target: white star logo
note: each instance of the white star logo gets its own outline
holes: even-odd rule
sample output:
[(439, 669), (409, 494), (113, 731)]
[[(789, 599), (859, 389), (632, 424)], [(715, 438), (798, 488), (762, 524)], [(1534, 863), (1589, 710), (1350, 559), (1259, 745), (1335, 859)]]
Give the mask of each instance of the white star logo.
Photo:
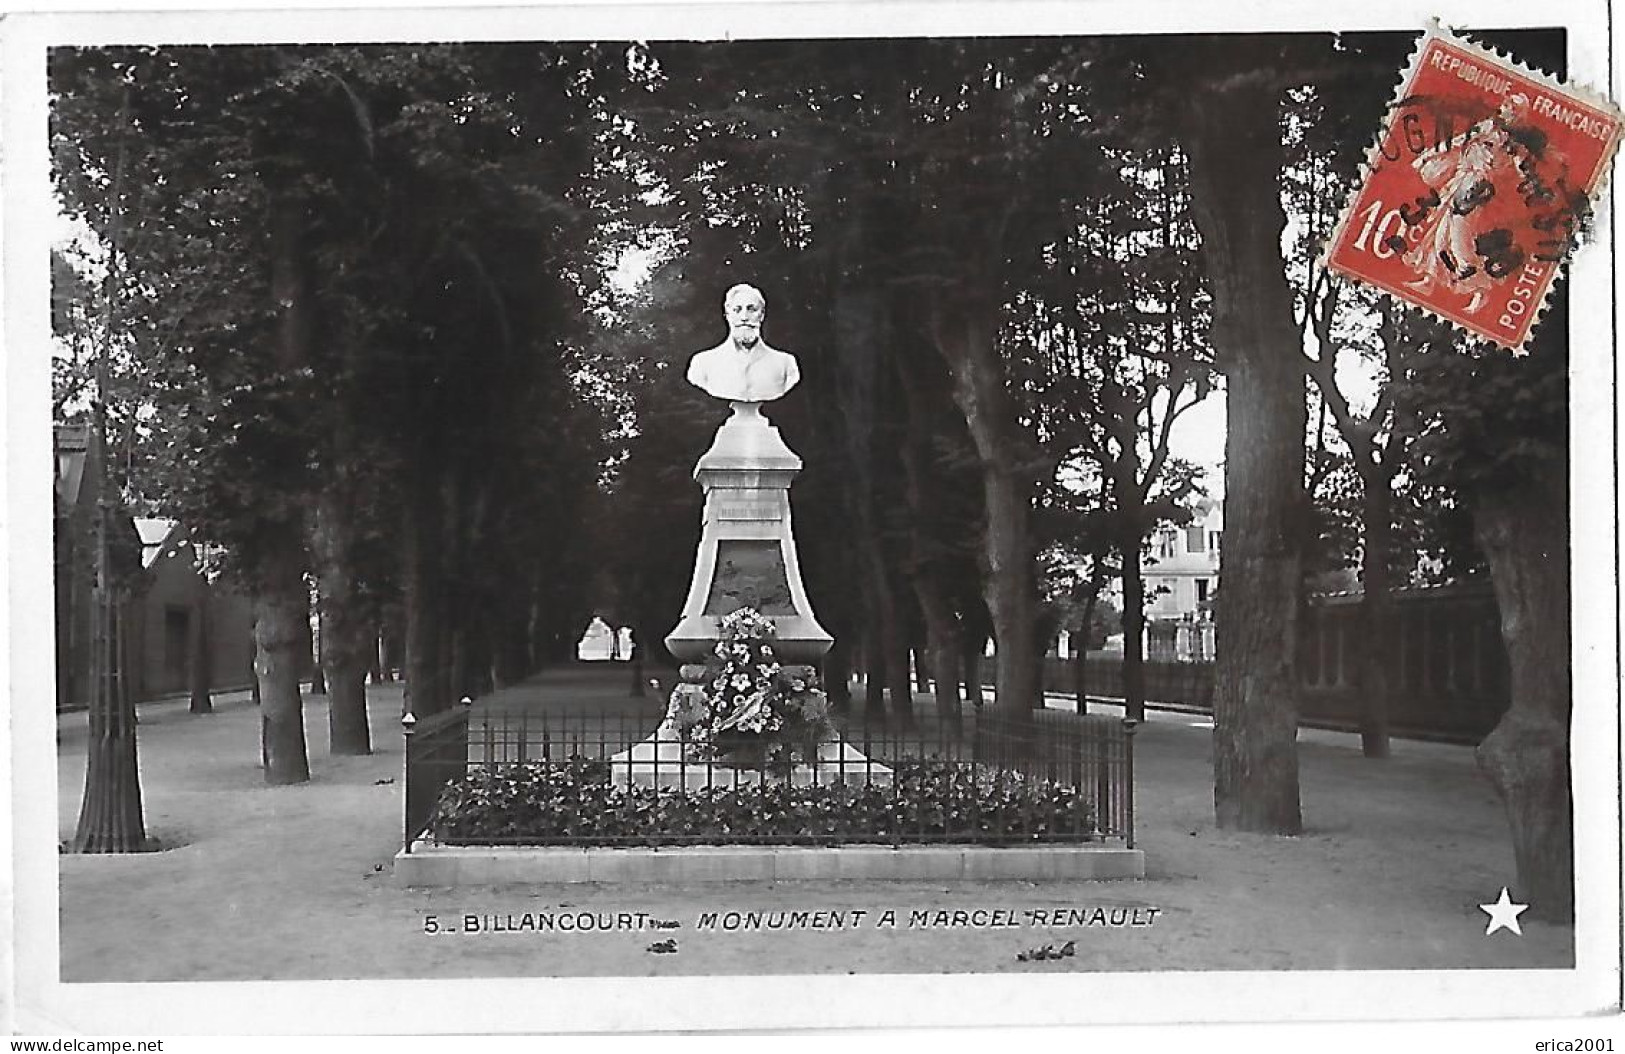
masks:
[(1494, 933), (1499, 929), (1505, 928), (1520, 936), (1522, 932), (1517, 918), (1529, 905), (1513, 903), (1510, 899), (1508, 889), (1504, 886), (1496, 903), (1478, 905), (1480, 909), (1489, 915), (1490, 920), (1485, 932), (1487, 936)]

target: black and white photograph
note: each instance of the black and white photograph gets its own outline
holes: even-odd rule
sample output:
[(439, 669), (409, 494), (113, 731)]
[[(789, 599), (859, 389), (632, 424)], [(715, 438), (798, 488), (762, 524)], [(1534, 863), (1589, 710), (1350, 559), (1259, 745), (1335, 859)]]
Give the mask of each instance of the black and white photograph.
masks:
[(1, 22), (7, 722), (2, 723), (12, 910), (0, 1023), (18, 1036), (393, 1035), (1543, 1020), (1556, 1050), (1613, 1050), (1621, 1003), (1618, 368), (1613, 158), (1623, 130), (1609, 2), (1255, 5), (656, 1), (507, 7), (15, 12)]

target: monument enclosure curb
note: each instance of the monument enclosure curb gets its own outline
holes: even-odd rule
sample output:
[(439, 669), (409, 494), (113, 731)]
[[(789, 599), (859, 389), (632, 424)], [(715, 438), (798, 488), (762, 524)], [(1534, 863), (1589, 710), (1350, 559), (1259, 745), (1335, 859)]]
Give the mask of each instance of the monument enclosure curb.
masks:
[(410, 852), (397, 852), (393, 866), (396, 883), (409, 887), (560, 883), (777, 881), (810, 880), (1095, 880), (1144, 878), (1145, 864), (1143, 850), (1104, 846), (911, 846), (901, 847), (707, 846), (664, 848), (587, 848), (506, 846), (438, 847), (418, 842)]

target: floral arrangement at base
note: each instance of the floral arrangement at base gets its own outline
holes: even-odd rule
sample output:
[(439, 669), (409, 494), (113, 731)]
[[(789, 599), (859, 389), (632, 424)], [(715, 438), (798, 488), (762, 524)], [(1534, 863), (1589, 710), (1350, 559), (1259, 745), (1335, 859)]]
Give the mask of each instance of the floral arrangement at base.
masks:
[(666, 713), (667, 722), (679, 732), (696, 759), (712, 759), (759, 767), (787, 769), (798, 762), (814, 762), (820, 744), (835, 738), (828, 699), (807, 667), (782, 667), (775, 657), (773, 642), (777, 631), (773, 620), (746, 606), (720, 619), (720, 638), (707, 659), (702, 683), (680, 685), (673, 690)]

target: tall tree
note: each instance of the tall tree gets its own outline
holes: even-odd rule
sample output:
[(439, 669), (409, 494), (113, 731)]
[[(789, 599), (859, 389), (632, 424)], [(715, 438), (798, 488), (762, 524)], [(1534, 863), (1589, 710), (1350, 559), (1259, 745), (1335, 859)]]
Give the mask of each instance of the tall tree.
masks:
[(1300, 338), (1281, 258), (1280, 237), (1286, 222), (1279, 191), (1284, 156), (1281, 123), (1283, 44), (1269, 37), (1188, 40), (1178, 51), (1185, 75), (1179, 81), (1188, 93), (1178, 129), (1189, 160), (1193, 207), (1213, 298), (1212, 340), (1216, 361), (1226, 379), (1225, 528), (1220, 548), (1224, 582), (1216, 601), (1217, 660), (1214, 705), (1215, 814), (1219, 826), (1285, 834), (1302, 832), (1297, 750), (1297, 641), (1302, 537), (1307, 505), (1303, 475), (1306, 422)]
[(1091, 482), (1096, 510), (1083, 523), (1109, 532), (1122, 587), (1124, 644), (1123, 687), (1127, 714), (1144, 719), (1144, 551), (1148, 536), (1159, 523), (1188, 518), (1184, 505), (1196, 482), (1193, 467), (1170, 459), (1173, 428), (1180, 416), (1205, 397), (1212, 388), (1211, 356), (1206, 339), (1207, 297), (1199, 279), (1195, 233), (1191, 226), (1183, 160), (1168, 148), (1134, 152), (1122, 141), (1114, 144), (1113, 161), (1088, 184), (1093, 199), (1078, 211), (1083, 220), (1055, 254), (1051, 285), (1032, 297), (1031, 308), (1040, 327), (1031, 341), (1048, 352), (1039, 359), (1041, 383), (1031, 389), (1043, 444), (1064, 451), (1059, 462), (1075, 481)]
[(95, 354), (92, 432), (85, 467), (94, 489), (92, 540), (95, 562), (92, 603), (89, 735), (84, 794), (72, 849), (84, 853), (114, 853), (142, 851), (146, 843), (139, 774), (135, 707), (129, 684), (123, 608), (131, 569), (115, 566), (114, 518), (119, 507), (108, 464), (107, 409), (113, 295), (123, 266), (121, 254), (124, 225), (123, 189), (131, 171), (128, 129), (129, 89), (123, 88), (106, 206), (111, 220), (108, 231), (111, 250), (101, 296), (103, 345)]
[[(1358, 174), (1373, 114), (1383, 103), (1376, 86), (1388, 84), (1382, 57), (1401, 62), (1398, 44), (1377, 38), (1349, 45), (1372, 58), (1367, 65), (1354, 65), (1289, 91), (1283, 117), (1287, 159), (1283, 173), (1283, 200), (1296, 219), (1288, 236), (1287, 271), (1295, 291), (1296, 309), (1305, 338), (1305, 370), (1313, 384), (1317, 414), (1316, 457), (1309, 467), (1308, 493), (1317, 495), (1333, 463), (1324, 443), (1323, 427), (1328, 417), (1346, 453), (1359, 494), (1354, 526), (1359, 542), (1362, 628), (1357, 665), (1362, 701), (1361, 732), (1363, 754), (1377, 759), (1388, 755), (1389, 668), (1394, 664), (1391, 595), (1395, 573), (1395, 481), (1407, 464), (1408, 444), (1415, 434), (1416, 415), (1405, 412), (1406, 359), (1414, 345), (1428, 337), (1426, 330), (1371, 290), (1342, 286), (1316, 265), (1317, 257)], [(1366, 405), (1350, 394), (1349, 369), (1376, 376), (1378, 396)]]
[[(1364, 343), (1337, 324), (1339, 304), (1346, 292), (1329, 280), (1307, 307), (1318, 353), (1306, 358), (1306, 370), (1350, 455), (1360, 486), (1360, 573), (1362, 586), (1359, 673), (1363, 708), (1361, 730), (1363, 754), (1374, 759), (1388, 756), (1389, 671), (1394, 662), (1392, 593), (1395, 575), (1395, 478), (1408, 464), (1409, 447), (1421, 423), (1405, 398), (1409, 359), (1416, 347), (1437, 335), (1437, 327), (1406, 318), (1400, 309), (1388, 304), (1374, 309), (1379, 324)], [(1339, 355), (1348, 350), (1361, 350), (1379, 365), (1383, 382), (1373, 403), (1363, 411), (1355, 407), (1338, 376)]]
[(1415, 358), (1413, 382), (1428, 425), (1415, 444), (1426, 475), (1466, 496), (1478, 542), (1489, 562), (1509, 661), (1511, 706), (1492, 732), (1477, 746), (1477, 760), (1503, 801), (1508, 817), (1520, 891), (1535, 916), (1561, 921), (1572, 920), (1574, 897), (1570, 723), (1572, 708), (1569, 548), (1568, 423), (1568, 316), (1566, 288), (1559, 286), (1523, 359), (1489, 346), (1432, 345)]
[[(451, 659), (477, 666), (490, 651), (478, 612), (485, 597), (468, 569), (493, 529), (544, 488), (506, 475), (505, 443), (541, 454), (545, 479), (593, 480), (595, 452), (548, 442), (581, 433), (555, 426), (579, 406), (557, 300), (571, 289), (566, 193), (590, 152), (593, 70), (620, 62), (590, 48), (505, 45), (486, 48), (237, 48), (58, 52), (53, 61), (59, 183), (70, 206), (104, 237), (109, 219), (94, 197), (110, 143), (105, 101), (118, 70), (132, 69), (144, 224), (126, 240), (146, 312), (131, 334), (159, 391), (154, 463), (146, 483), (165, 508), (226, 549), (232, 573), (255, 599), (268, 781), (295, 782), (308, 774), (297, 681), (306, 637), (304, 573), (317, 570), (329, 633), (334, 749), (358, 753), (368, 748), (362, 683), (377, 605), (395, 582), (428, 582), (409, 607), (420, 616), (448, 599), (463, 637), (434, 632), (416, 683), (428, 709), (449, 704)], [(568, 567), (573, 555), (562, 546), (534, 545), (534, 531), (516, 545), (533, 554), (523, 573), (503, 580), (497, 592), (531, 594), (548, 576), (537, 566)], [(549, 530), (569, 521), (574, 504), (543, 494), (536, 499)], [(386, 565), (410, 542), (416, 556), (399, 575)]]

